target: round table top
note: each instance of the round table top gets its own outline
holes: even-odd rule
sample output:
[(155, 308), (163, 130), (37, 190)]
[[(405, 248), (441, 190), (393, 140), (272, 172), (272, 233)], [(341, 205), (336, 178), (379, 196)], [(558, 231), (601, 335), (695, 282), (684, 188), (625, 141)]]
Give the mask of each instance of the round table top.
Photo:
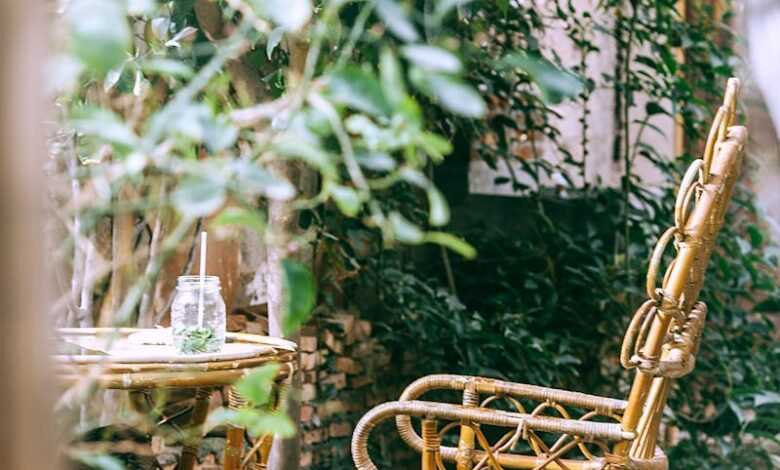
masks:
[(178, 354), (170, 343), (170, 329), (106, 328), (65, 328), (57, 330), (61, 353), (54, 356), (58, 376), (67, 383), (93, 379), (102, 388), (127, 389), (214, 387), (231, 384), (254, 368), (269, 363), (281, 364), (279, 380), (289, 376), (297, 366), (297, 344), (278, 338), (242, 333), (226, 333), (226, 345), (218, 353)]

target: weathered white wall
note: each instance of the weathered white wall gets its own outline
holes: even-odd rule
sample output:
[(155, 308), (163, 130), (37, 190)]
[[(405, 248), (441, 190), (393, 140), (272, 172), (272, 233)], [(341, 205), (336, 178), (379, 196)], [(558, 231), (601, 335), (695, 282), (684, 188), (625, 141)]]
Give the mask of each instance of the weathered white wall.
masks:
[(739, 11), (742, 21), (737, 22), (747, 36), (747, 41), (742, 45), (747, 49), (738, 51), (751, 60), (743, 64), (742, 76), (744, 74), (742, 99), (749, 135), (747, 151), (750, 173), (757, 196), (757, 205), (762, 210), (763, 220), (771, 231), (775, 244), (773, 248), (775, 253), (780, 252), (776, 242), (780, 239), (780, 193), (777, 189), (780, 185), (780, 85), (780, 68), (777, 63), (780, 56), (780, 3), (775, 0), (752, 0), (745, 2), (745, 11)]
[(745, 21), (748, 43), (748, 50), (753, 76), (765, 97), (765, 101), (774, 122), (776, 133), (780, 138), (780, 88), (777, 83), (780, 79), (780, 69), (776, 60), (780, 57), (780, 3), (776, 0), (752, 0), (746, 3), (748, 7), (745, 17)]
[[(614, 93), (605, 83), (601, 76), (614, 73), (616, 50), (614, 40), (606, 34), (594, 31), (591, 39), (600, 50), (587, 57), (587, 72), (589, 77), (595, 81), (596, 87), (589, 100), (588, 133), (588, 156), (586, 164), (586, 179), (590, 184), (618, 187), (623, 171), (623, 162), (612, 160), (612, 147), (615, 134), (614, 103)], [(583, 127), (579, 121), (582, 116), (582, 100), (561, 103), (553, 108), (562, 117), (553, 119), (552, 124), (561, 131), (560, 141), (576, 160), (582, 161), (581, 143)], [(509, 184), (495, 185), (494, 180), (498, 177), (509, 177), (510, 173), (504, 162), (499, 162), (498, 170), (494, 170), (476, 157), (470, 162), (469, 189), (472, 194), (516, 195)], [(567, 36), (562, 23), (551, 19), (542, 43), (545, 48), (556, 53), (565, 67), (572, 68), (580, 63), (581, 53)], [(642, 141), (658, 149), (659, 154), (673, 156), (675, 127), (672, 117), (657, 115), (649, 122), (663, 131), (663, 135), (648, 128), (643, 134)], [(649, 184), (660, 180), (659, 173), (646, 158), (638, 157), (633, 170)], [(560, 162), (561, 156), (557, 148), (548, 141), (537, 142), (540, 154), (550, 162)], [(595, 15), (597, 0), (574, 0), (573, 4), (580, 11), (586, 9)], [(643, 116), (646, 99), (640, 96), (632, 113), (631, 122)], [(524, 175), (521, 164), (517, 162), (513, 165), (515, 173), (523, 183), (532, 185), (531, 179)], [(548, 9), (546, 0), (534, 0), (545, 17), (555, 17)], [(582, 185), (582, 178), (577, 169), (570, 172), (577, 185)], [(518, 158), (528, 158), (527, 151), (522, 151), (523, 144), (518, 144)], [(555, 185), (557, 178), (543, 178), (543, 185)], [(600, 23), (609, 25), (610, 17), (594, 18)], [(632, 127), (632, 142), (636, 137), (638, 127), (635, 123)]]

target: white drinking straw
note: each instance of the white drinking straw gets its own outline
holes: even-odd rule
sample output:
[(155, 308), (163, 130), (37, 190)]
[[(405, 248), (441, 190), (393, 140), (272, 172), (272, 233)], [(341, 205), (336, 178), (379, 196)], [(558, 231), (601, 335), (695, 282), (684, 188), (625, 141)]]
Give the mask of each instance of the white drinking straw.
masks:
[(204, 300), (205, 278), (206, 268), (207, 236), (207, 232), (203, 231), (201, 234), (200, 267), (199, 281), (200, 285), (199, 295), (198, 316), (198, 323), (199, 327), (203, 327), (204, 315)]

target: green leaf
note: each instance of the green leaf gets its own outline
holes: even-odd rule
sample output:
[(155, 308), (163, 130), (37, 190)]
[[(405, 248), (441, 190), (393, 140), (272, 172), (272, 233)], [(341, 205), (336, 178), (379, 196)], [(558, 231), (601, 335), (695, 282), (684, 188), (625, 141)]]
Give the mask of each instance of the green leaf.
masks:
[(556, 104), (566, 98), (576, 97), (582, 90), (584, 85), (580, 78), (572, 72), (561, 69), (542, 57), (523, 54), (510, 54), (503, 58), (503, 63), (511, 67), (520, 69), (529, 75), (534, 82), (538, 85), (546, 101)]
[(748, 424), (752, 421), (754, 416), (752, 413), (748, 413), (747, 410), (743, 410), (738, 403), (733, 400), (728, 400), (727, 404), (734, 414), (738, 421), (741, 426)]
[(750, 242), (744, 238), (742, 237), (736, 237), (735, 240), (739, 248), (742, 255), (745, 255), (751, 252), (752, 248), (752, 246)]
[(188, 65), (181, 61), (161, 58), (154, 58), (142, 62), (141, 65), (143, 71), (149, 73), (156, 73), (165, 76), (172, 76), (178, 78), (186, 79), (191, 78), (194, 74), (194, 70)]
[(259, 16), (266, 18), (272, 21), (282, 28), (288, 31), (297, 31), (305, 26), (311, 18), (313, 12), (311, 0), (249, 0), (252, 6)]
[(409, 42), (415, 42), (420, 39), (419, 35), (415, 27), (408, 17), (403, 8), (395, 0), (378, 0), (376, 4), (376, 10), (379, 16), (384, 22), (387, 27), (395, 36), (404, 41)]
[(181, 181), (171, 197), (173, 203), (177, 210), (184, 215), (195, 218), (207, 216), (219, 209), (224, 203), (226, 199), (226, 193), (223, 182), (218, 178), (211, 176), (190, 176)]
[(79, 132), (86, 135), (91, 135), (110, 143), (120, 144), (129, 147), (133, 147), (138, 145), (138, 138), (132, 130), (122, 121), (120, 117), (111, 111), (105, 109), (89, 107), (75, 112), (71, 120), (71, 125)]
[(762, 391), (762, 392), (754, 394), (754, 406), (759, 407), (765, 405), (773, 405), (780, 404), (780, 396), (777, 392), (767, 391)]
[(294, 423), (281, 411), (273, 411), (275, 412), (258, 414), (251, 424), (247, 428), (249, 432), (254, 438), (265, 434), (270, 434), (284, 438), (288, 438), (294, 436), (296, 432)]
[(442, 226), (447, 224), (450, 219), (450, 214), (449, 205), (439, 190), (432, 186), (426, 191), (430, 208), (429, 219), (430, 224), (434, 226)]
[(395, 159), (386, 153), (378, 152), (359, 152), (354, 156), (360, 165), (370, 170), (377, 171), (383, 171), (385, 172), (394, 170), (397, 167)]
[(125, 60), (131, 44), (131, 33), (122, 4), (116, 0), (73, 0), (69, 5), (65, 15), (71, 38), (71, 46), (76, 56), (90, 69), (101, 76)]
[(203, 140), (209, 152), (215, 153), (233, 146), (235, 143), (239, 133), (239, 129), (230, 122), (225, 115), (221, 115), (212, 120), (211, 125), (204, 126)]
[(671, 51), (670, 48), (664, 45), (661, 45), (656, 47), (669, 73), (669, 75), (673, 75), (677, 73), (678, 65), (677, 60), (674, 55)]
[(411, 80), (419, 90), (437, 100), (442, 107), (456, 114), (471, 118), (479, 118), (485, 115), (486, 105), (484, 101), (474, 88), (456, 77), (433, 73), (426, 73), (415, 66), (410, 73)]
[(354, 66), (347, 66), (338, 70), (331, 75), (328, 84), (329, 95), (335, 103), (342, 104), (363, 112), (374, 115), (386, 115), (388, 111), (388, 105), (381, 87), (373, 73)]
[(295, 187), (288, 181), (275, 176), (254, 162), (246, 160), (235, 160), (230, 164), (234, 177), (237, 190), (252, 196), (263, 195), (269, 199), (278, 200), (288, 200), (294, 197), (296, 193)]
[(283, 279), (283, 312), (282, 329), (285, 336), (297, 331), (308, 319), (316, 303), (316, 289), (313, 275), (305, 265), (297, 261), (286, 259), (282, 261)]
[(252, 437), (257, 437), (264, 434), (270, 434), (281, 437), (292, 437), (295, 433), (295, 426), (286, 416), (283, 411), (279, 410), (270, 412), (261, 409), (243, 408), (239, 410), (235, 410), (224, 408), (219, 408), (211, 412), (205, 425), (205, 429), (212, 429), (214, 426), (222, 424), (229, 424), (247, 429), (249, 433)]
[(268, 35), (266, 47), (266, 54), (268, 59), (270, 60), (275, 49), (280, 43), (283, 38), (286, 29), (282, 27), (279, 27), (275, 29)]
[(357, 191), (352, 188), (340, 185), (332, 184), (327, 189), (341, 212), (350, 217), (354, 217), (358, 215), (362, 205), (362, 199)]
[(402, 103), (407, 95), (407, 92), (404, 85), (404, 81), (400, 64), (394, 52), (389, 47), (385, 47), (381, 50), (379, 67), (381, 87), (388, 101), (392, 106), (397, 107)]
[(443, 160), (445, 156), (451, 153), (453, 149), (451, 143), (443, 137), (437, 134), (429, 132), (421, 132), (418, 137), (418, 141), (423, 149), (435, 162), (439, 162)]
[(332, 157), (328, 152), (304, 139), (298, 138), (294, 135), (287, 135), (273, 147), (280, 156), (296, 159), (300, 159), (320, 171), (326, 179), (338, 179), (338, 174)]
[(249, 408), (243, 408), (239, 410), (221, 407), (215, 409), (210, 412), (206, 421), (203, 427), (204, 432), (208, 432), (216, 426), (228, 424), (234, 425), (240, 427), (247, 428), (254, 419), (256, 412), (257, 411)]
[(122, 62), (119, 66), (108, 71), (105, 76), (103, 83), (103, 90), (107, 93), (116, 86), (123, 74), (127, 62)]
[(467, 259), (472, 259), (476, 257), (477, 253), (475, 249), (467, 242), (451, 234), (442, 232), (426, 232), (424, 241), (441, 245), (446, 247), (454, 251)]
[(747, 227), (748, 235), (749, 233), (752, 246), (756, 248), (760, 248), (764, 242), (764, 236), (760, 228), (754, 224), (749, 224)]
[(780, 313), (780, 298), (776, 297), (771, 297), (758, 303), (753, 307), (753, 311), (763, 313)]
[(421, 68), (432, 71), (455, 74), (460, 73), (462, 66), (460, 60), (455, 55), (450, 52), (438, 47), (426, 45), (406, 45), (401, 50), (403, 56), (414, 64)]
[(670, 115), (670, 113), (663, 108), (660, 104), (654, 101), (649, 101), (651, 102), (646, 103), (645, 108), (646, 113), (650, 116), (659, 114)]
[(181, 49), (183, 45), (188, 45), (192, 43), (195, 39), (197, 35), (197, 28), (191, 26), (187, 26), (176, 32), (176, 33), (172, 38), (165, 42), (165, 47), (172, 47)]
[[(353, 114), (344, 121), (345, 128), (352, 134), (360, 135), (361, 136), (368, 141), (377, 139), (381, 133), (380, 128), (367, 116), (360, 114)], [(373, 146), (369, 144), (369, 148)]]
[(221, 211), (215, 219), (209, 223), (218, 226), (243, 226), (254, 230), (260, 233), (264, 232), (266, 225), (265, 218), (262, 213), (256, 210), (252, 210), (239, 207), (228, 207)]
[(406, 166), (401, 168), (399, 172), (399, 176), (405, 181), (411, 184), (416, 186), (427, 190), (431, 185), (431, 184), (427, 177), (420, 171), (416, 169)]
[(177, 135), (182, 136), (195, 142), (201, 142), (205, 139), (210, 127), (217, 125), (211, 110), (205, 103), (187, 103), (181, 106), (165, 107), (155, 113), (149, 120), (148, 128), (153, 130), (156, 129), (170, 135)]
[(441, 0), (438, 1), (434, 10), (434, 19), (437, 24), (441, 22), (449, 13), (452, 9), (468, 4), (473, 0)]
[(569, 354), (565, 354), (560, 356), (555, 357), (554, 361), (556, 365), (577, 365), (581, 364), (581, 360), (578, 358)]
[(234, 386), (243, 398), (247, 399), (253, 406), (261, 406), (266, 404), (270, 399), (274, 384), (274, 381), (278, 374), (280, 367), (278, 364), (266, 364), (254, 370), (237, 381)]
[(422, 111), (419, 104), (412, 97), (406, 96), (397, 111), (403, 117), (406, 122), (405, 124), (414, 129), (420, 129), (422, 126)]
[(424, 232), (418, 227), (409, 221), (398, 212), (394, 211), (389, 214), (390, 227), (396, 240), (397, 240), (403, 243), (415, 244), (419, 244), (423, 242), (425, 238)]

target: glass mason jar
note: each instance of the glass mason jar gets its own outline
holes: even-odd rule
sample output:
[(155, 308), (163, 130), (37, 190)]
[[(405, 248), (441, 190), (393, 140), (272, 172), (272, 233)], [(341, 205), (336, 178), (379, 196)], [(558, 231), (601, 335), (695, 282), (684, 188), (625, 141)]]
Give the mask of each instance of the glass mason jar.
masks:
[(199, 324), (200, 277), (196, 275), (190, 276), (179, 276), (177, 280), (176, 294), (171, 309), (171, 321), (174, 345), (179, 353), (188, 354), (211, 352), (218, 352), (225, 343), (226, 319), (226, 307), (220, 293), (220, 282), (218, 276), (205, 276), (203, 299), (203, 323)]

